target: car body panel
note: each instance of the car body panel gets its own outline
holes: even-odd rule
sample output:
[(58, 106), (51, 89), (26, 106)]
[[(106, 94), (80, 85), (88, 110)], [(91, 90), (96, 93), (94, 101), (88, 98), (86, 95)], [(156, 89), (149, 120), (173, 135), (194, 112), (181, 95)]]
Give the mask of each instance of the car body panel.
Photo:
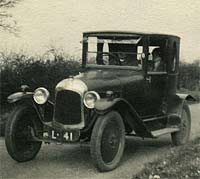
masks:
[(100, 92), (105, 92), (110, 89), (110, 90), (115, 89), (115, 90), (120, 92), (121, 90), (121, 85), (120, 81), (117, 76), (115, 72), (116, 71), (111, 72), (108, 70), (87, 70), (83, 73), (79, 74), (79, 75), (74, 77), (75, 79), (79, 79), (84, 82), (87, 86), (88, 90), (92, 90)]

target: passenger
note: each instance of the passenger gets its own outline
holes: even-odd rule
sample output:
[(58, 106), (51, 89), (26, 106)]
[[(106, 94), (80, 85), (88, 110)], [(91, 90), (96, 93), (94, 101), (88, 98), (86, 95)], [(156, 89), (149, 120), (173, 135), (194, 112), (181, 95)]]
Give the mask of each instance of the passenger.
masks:
[(152, 52), (153, 60), (154, 64), (153, 71), (165, 71), (165, 64), (161, 56), (161, 52), (160, 48), (155, 48)]

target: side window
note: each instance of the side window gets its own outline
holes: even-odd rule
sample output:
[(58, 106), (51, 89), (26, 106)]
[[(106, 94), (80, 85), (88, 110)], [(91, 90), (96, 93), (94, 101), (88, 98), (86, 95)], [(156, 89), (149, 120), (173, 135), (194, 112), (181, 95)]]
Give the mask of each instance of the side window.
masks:
[(143, 52), (143, 46), (137, 46), (137, 57), (138, 65), (141, 69), (143, 64), (143, 58), (144, 60), (145, 54)]
[(96, 62), (97, 53), (94, 53), (97, 51), (97, 47), (96, 42), (97, 42), (97, 38), (93, 37), (89, 37), (88, 40), (88, 52), (87, 56), (88, 60), (88, 64), (95, 64)]
[(148, 71), (159, 72), (166, 72), (166, 63), (164, 58), (163, 49), (161, 46), (149, 46), (149, 50), (148, 63)]
[(109, 48), (108, 43), (104, 43), (103, 46), (103, 53), (104, 53), (103, 55), (102, 53), (103, 64), (105, 65), (109, 65), (110, 61), (109, 60), (109, 55), (104, 55), (105, 54), (108, 54), (109, 52)]
[(174, 41), (173, 48), (173, 54), (171, 62), (171, 72), (175, 72), (176, 71), (177, 57), (177, 49), (176, 44)]
[(143, 46), (137, 46), (137, 60), (141, 60), (141, 59), (143, 52)]
[(151, 61), (153, 60), (153, 56), (152, 53), (154, 49), (159, 48), (161, 47), (158, 46), (149, 46), (149, 53), (148, 60)]

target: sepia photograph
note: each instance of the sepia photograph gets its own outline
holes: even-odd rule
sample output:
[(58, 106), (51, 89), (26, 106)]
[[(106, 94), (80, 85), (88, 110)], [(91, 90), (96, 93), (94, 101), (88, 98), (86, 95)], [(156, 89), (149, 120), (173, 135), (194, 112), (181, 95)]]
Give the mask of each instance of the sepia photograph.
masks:
[(138, 179), (200, 179), (200, 10), (200, 0), (170, 0), (166, 1), (150, 0), (82, 0), (61, 0), (57, 1), (49, 0), (0, 0), (0, 178), (5, 179)]

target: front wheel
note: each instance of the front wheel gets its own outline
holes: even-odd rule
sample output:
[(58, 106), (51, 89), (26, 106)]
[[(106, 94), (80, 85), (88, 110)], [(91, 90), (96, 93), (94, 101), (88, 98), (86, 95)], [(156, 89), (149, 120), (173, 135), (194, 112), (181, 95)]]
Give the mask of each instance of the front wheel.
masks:
[(119, 113), (115, 111), (111, 111), (105, 115), (98, 118), (95, 124), (92, 132), (91, 141), (91, 156), (95, 165), (99, 171), (108, 171), (112, 170), (118, 166), (122, 157), (124, 149), (125, 143), (125, 130), (123, 121)]
[(182, 109), (181, 117), (180, 130), (177, 132), (172, 133), (171, 135), (172, 139), (172, 143), (175, 145), (182, 145), (186, 144), (189, 140), (190, 133), (191, 127), (191, 119), (189, 107), (185, 102)]
[(5, 132), (5, 142), (9, 155), (15, 160), (19, 162), (23, 162), (28, 161), (32, 159), (36, 156), (39, 151), (41, 146), (41, 142), (35, 141), (32, 140), (31, 136), (31, 130), (35, 132), (39, 130), (42, 130), (42, 126), (34, 109), (34, 108), (29, 105), (18, 105), (12, 112), (7, 122)]

